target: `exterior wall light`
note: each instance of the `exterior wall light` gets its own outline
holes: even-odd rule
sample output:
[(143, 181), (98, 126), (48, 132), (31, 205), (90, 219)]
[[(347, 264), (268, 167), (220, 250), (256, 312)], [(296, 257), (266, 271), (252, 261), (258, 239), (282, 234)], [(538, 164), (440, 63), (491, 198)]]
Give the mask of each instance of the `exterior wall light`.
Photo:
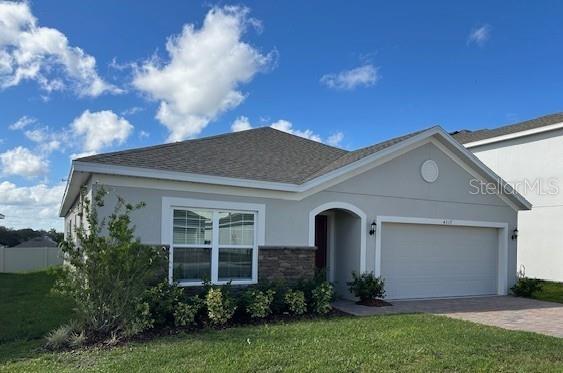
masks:
[(371, 228), (369, 232), (369, 235), (374, 235), (376, 231), (376, 223), (374, 220), (371, 224)]
[(516, 240), (518, 237), (518, 230), (516, 227), (513, 231), (513, 233), (511, 237), (512, 240)]

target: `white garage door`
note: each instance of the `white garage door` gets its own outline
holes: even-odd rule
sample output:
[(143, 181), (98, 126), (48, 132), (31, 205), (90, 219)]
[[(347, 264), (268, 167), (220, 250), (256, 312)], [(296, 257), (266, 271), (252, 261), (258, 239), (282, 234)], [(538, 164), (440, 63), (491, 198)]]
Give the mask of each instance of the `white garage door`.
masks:
[(385, 280), (386, 297), (390, 299), (446, 297), (497, 294), (498, 266), (498, 240), (497, 229), (493, 228), (394, 223), (383, 223), (381, 241), (381, 273)]

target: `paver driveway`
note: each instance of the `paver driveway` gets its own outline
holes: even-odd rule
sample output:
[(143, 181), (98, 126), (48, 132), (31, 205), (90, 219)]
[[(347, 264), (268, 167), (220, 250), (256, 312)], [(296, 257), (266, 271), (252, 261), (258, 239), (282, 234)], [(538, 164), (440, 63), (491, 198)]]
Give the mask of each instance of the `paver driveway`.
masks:
[(447, 299), (392, 301), (393, 306), (383, 307), (369, 307), (357, 305), (350, 301), (339, 300), (334, 303), (335, 308), (353, 315), (363, 316), (383, 314), (423, 312), (446, 316), (513, 330), (530, 331), (563, 338), (563, 304), (535, 300), (531, 299), (508, 296), (492, 296), (484, 297)]

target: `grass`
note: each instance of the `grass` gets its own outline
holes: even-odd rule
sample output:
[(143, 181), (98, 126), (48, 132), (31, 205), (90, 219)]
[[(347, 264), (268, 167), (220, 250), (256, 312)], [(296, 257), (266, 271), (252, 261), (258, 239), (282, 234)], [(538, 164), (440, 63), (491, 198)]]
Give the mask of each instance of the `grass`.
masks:
[(563, 303), (563, 283), (545, 281), (542, 285), (543, 285), (541, 291), (535, 293), (531, 296), (535, 299), (554, 302)]
[(72, 303), (67, 299), (59, 295), (52, 294), (50, 290), (55, 280), (54, 273), (44, 271), (24, 274), (12, 274), (0, 273), (0, 362), (7, 356), (19, 356), (28, 351), (41, 345), (43, 337), (51, 330), (68, 321), (72, 314)]
[[(423, 314), (380, 316), (363, 318), (343, 317), (302, 321), (290, 323), (240, 327), (224, 330), (211, 330), (160, 338), (145, 342), (134, 342), (110, 349), (93, 348), (59, 353), (46, 352), (37, 348), (39, 340), (32, 337), (40, 335), (68, 318), (69, 304), (63, 307), (62, 299), (57, 310), (50, 295), (46, 295), (48, 279), (52, 284), (52, 278), (45, 274), (31, 274), (18, 277), (0, 276), (2, 295), (11, 292), (10, 300), (18, 299), (19, 306), (8, 306), (1, 301), (2, 326), (9, 324), (11, 340), (0, 345), (0, 372), (69, 371), (156, 371), (175, 372), (224, 371), (228, 372), (247, 371), (421, 371), (563, 371), (563, 339), (531, 333), (508, 331), (444, 317)], [(59, 311), (58, 317), (41, 311), (31, 311), (33, 328), (29, 328), (20, 313), (27, 313), (40, 306), (36, 303), (50, 302), (50, 311)], [(17, 324), (28, 335), (28, 339), (18, 339)], [(11, 285), (21, 289), (17, 292), (5, 290), (6, 281), (11, 281)], [(43, 294), (37, 289), (25, 291), (28, 286), (42, 288)], [(7, 306), (13, 311), (6, 314)], [(42, 317), (45, 324), (37, 323)]]
[(418, 314), (357, 318), (347, 317), (282, 324), (242, 327), (219, 331), (214, 330), (157, 339), (150, 342), (134, 343), (111, 349), (93, 349), (75, 352), (43, 353), (33, 357), (7, 363), (0, 370), (13, 372), (46, 371), (148, 371), (185, 372), (290, 371), (520, 371), (541, 371), (550, 372), (563, 370), (563, 340), (531, 333), (507, 331), (437, 316)]

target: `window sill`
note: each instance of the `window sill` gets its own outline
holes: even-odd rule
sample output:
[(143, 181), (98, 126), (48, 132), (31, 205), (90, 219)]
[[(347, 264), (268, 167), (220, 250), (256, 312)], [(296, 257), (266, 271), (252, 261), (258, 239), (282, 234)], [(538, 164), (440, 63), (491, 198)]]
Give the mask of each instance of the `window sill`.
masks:
[[(229, 283), (232, 285), (251, 285), (259, 283), (255, 280), (234, 280)], [(178, 282), (177, 285), (181, 287), (200, 287), (204, 285), (204, 283), (202, 282)], [(228, 281), (215, 281), (217, 282), (212, 282), (212, 285), (226, 285), (230, 282)]]

